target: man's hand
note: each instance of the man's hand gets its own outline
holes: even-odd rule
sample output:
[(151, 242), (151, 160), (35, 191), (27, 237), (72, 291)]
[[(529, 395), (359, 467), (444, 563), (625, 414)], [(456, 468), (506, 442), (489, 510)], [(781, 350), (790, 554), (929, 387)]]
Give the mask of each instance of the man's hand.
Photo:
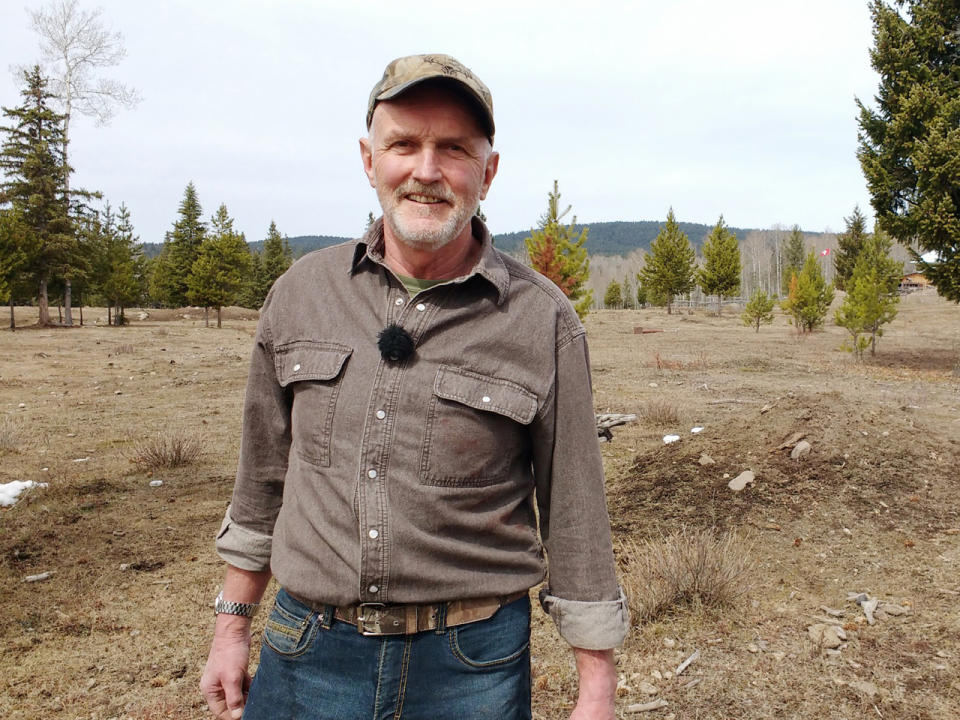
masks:
[(617, 679), (612, 650), (603, 650), (597, 651), (573, 648), (579, 677), (579, 694), (577, 702), (569, 720), (614, 720), (615, 716), (614, 704), (616, 693)]
[(211, 711), (218, 720), (236, 720), (241, 717), (250, 684), (250, 676), (248, 670), (251, 634), (250, 630), (251, 620), (244, 617), (222, 614), (218, 617), (213, 641), (204, 672), (201, 678), (200, 687)]

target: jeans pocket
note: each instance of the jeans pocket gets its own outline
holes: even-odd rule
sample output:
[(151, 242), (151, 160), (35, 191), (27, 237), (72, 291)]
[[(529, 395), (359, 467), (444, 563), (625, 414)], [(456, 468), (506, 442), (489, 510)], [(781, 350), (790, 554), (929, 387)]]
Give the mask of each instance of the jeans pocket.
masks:
[(530, 627), (530, 608), (529, 599), (524, 597), (502, 608), (490, 619), (451, 628), (449, 632), (450, 647), (453, 654), (462, 664), (472, 668), (490, 668), (513, 662), (527, 655), (529, 649)]
[(301, 603), (281, 589), (278, 594), (272, 611), (266, 622), (263, 634), (263, 642), (279, 655), (293, 657), (303, 654), (309, 647), (319, 626), (319, 614)]

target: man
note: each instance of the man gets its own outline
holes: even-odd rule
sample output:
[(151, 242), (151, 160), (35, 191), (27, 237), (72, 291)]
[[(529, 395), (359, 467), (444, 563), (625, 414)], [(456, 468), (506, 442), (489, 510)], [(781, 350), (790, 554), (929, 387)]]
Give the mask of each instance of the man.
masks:
[[(217, 718), (315, 719), (506, 720), (530, 717), (529, 589), (543, 580), (549, 558), (549, 583), (540, 600), (573, 648), (581, 684), (574, 720), (612, 720), (616, 680), (611, 649), (622, 642), (628, 625), (626, 606), (615, 577), (583, 329), (569, 302), (551, 282), (494, 249), (487, 229), (474, 215), (498, 171), (490, 90), (469, 70), (447, 55), (423, 55), (394, 60), (371, 94), (367, 114), (368, 136), (359, 142), (364, 169), (384, 212), (359, 241), (318, 251), (299, 260), (273, 287), (261, 312), (245, 401), (240, 462), (233, 497), (217, 539), (218, 552), (228, 562), (210, 655), (200, 686)], [(251, 687), (248, 672), (251, 616), (272, 574), (282, 586), (265, 628), (259, 668)]]

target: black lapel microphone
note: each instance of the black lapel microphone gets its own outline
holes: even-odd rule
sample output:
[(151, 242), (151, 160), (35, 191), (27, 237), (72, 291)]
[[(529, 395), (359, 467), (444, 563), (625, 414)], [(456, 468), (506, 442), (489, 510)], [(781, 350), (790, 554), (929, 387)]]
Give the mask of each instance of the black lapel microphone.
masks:
[(382, 357), (386, 360), (395, 363), (404, 361), (413, 354), (415, 347), (414, 341), (408, 332), (400, 326), (394, 323), (384, 328), (378, 335), (377, 345)]

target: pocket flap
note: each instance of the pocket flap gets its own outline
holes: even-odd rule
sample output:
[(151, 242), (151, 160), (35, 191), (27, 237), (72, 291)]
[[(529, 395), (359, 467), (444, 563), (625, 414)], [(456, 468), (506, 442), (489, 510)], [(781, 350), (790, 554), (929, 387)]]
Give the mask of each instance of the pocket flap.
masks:
[(281, 386), (285, 387), (292, 382), (307, 380), (331, 380), (339, 375), (346, 361), (352, 353), (352, 349), (340, 344), (309, 341), (297, 341), (276, 348), (275, 358), (277, 377)]
[(538, 405), (536, 395), (517, 384), (507, 380), (478, 374), (459, 368), (444, 365), (438, 370), (433, 391), (438, 397), (460, 403), (479, 410), (495, 412), (523, 424), (530, 424), (536, 415)]

